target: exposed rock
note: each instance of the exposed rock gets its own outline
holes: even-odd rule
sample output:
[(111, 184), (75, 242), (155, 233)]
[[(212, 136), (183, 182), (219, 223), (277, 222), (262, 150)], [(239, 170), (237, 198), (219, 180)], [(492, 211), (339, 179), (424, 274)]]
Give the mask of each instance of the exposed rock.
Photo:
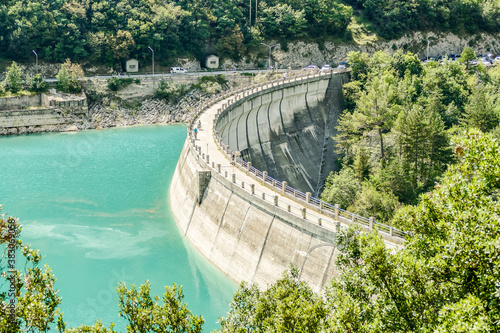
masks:
[(72, 132), (77, 131), (79, 130), (77, 126), (76, 125), (73, 125), (69, 126), (63, 129), (62, 131), (65, 132)]
[[(293, 42), (288, 43), (288, 48), (286, 52), (279, 46), (273, 48), (272, 54), (273, 60), (277, 62), (280, 67), (285, 68), (291, 67), (295, 68), (314, 64), (320, 66), (324, 64), (336, 65), (341, 61), (345, 60), (348, 53), (352, 51), (359, 51), (371, 54), (381, 50), (393, 53), (399, 49), (416, 53), (422, 60), (429, 56), (438, 56), (450, 53), (461, 53), (465, 47), (470, 46), (478, 54), (485, 54), (490, 52), (496, 55), (500, 53), (500, 33), (494, 34), (480, 33), (473, 35), (458, 36), (450, 33), (420, 32), (416, 32), (398, 39), (389, 41), (381, 40), (376, 40), (363, 45), (354, 43), (342, 43), (326, 42), (321, 50), (317, 43)], [(262, 60), (251, 55), (243, 58), (238, 62), (224, 59), (221, 66), (223, 69), (236, 67), (240, 69), (253, 68)], [(271, 44), (279, 41), (267, 41)], [(429, 48), (426, 46), (429, 39)]]

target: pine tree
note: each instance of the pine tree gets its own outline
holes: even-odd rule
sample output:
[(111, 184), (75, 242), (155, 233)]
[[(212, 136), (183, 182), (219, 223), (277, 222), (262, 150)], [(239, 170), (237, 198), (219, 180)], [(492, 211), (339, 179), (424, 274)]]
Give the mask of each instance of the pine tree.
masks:
[(22, 80), (22, 76), (23, 74), (21, 69), (17, 64), (15, 61), (7, 68), (6, 77), (4, 83), (6, 89), (15, 94), (15, 93), (19, 92), (22, 88), (23, 81)]

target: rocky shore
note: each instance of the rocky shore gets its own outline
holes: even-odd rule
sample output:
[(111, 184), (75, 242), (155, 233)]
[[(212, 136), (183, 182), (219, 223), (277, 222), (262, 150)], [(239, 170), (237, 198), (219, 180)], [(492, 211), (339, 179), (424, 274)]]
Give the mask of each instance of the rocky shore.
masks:
[(76, 125), (80, 129), (95, 129), (111, 127), (136, 125), (143, 124), (160, 124), (183, 123), (187, 122), (191, 116), (192, 111), (199, 102), (199, 97), (193, 94), (184, 98), (176, 104), (169, 104), (162, 100), (147, 98), (145, 100), (132, 102), (128, 101), (115, 101), (105, 98), (101, 101), (91, 105), (87, 116), (83, 118), (83, 122)]

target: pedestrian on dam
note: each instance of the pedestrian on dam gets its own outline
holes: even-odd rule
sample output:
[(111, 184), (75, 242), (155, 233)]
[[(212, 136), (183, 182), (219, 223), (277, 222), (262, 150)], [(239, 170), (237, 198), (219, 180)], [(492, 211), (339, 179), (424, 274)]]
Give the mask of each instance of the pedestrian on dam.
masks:
[(197, 135), (198, 129), (196, 128), (194, 128), (194, 133), (195, 141), (197, 139)]

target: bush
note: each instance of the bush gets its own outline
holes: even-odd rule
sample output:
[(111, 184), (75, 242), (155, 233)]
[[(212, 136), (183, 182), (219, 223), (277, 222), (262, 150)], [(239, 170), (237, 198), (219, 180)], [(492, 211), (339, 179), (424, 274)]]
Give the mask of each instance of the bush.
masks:
[(353, 203), (360, 188), (361, 187), (355, 176), (354, 172), (351, 168), (347, 167), (338, 172), (331, 172), (326, 181), (324, 190), (321, 195), (322, 200), (331, 204), (339, 204), (342, 209), (345, 209)]
[(23, 85), (22, 78), (22, 74), (23, 74), (21, 69), (17, 64), (16, 62), (13, 62), (12, 65), (7, 68), (6, 77), (4, 83), (6, 89), (15, 94), (16, 93), (21, 90)]
[(61, 65), (61, 68), (59, 72), (56, 76), (58, 81), (56, 85), (57, 90), (68, 93), (77, 93), (81, 92), (82, 87), (78, 79), (84, 77), (83, 71), (80, 65), (76, 64), (72, 64), (68, 58), (65, 63)]
[(170, 84), (166, 81), (161, 81), (155, 89), (154, 97), (157, 99), (161, 99), (165, 100), (170, 103), (175, 103), (182, 97), (187, 94), (190, 90), (185, 85), (181, 85), (177, 87), (172, 84)]
[(38, 74), (34, 76), (27, 76), (26, 81), (28, 90), (32, 92), (41, 93), (39, 92), (44, 92), (48, 90), (49, 84), (43, 80), (41, 74)]
[(108, 88), (113, 91), (117, 91), (128, 86), (129, 85), (135, 82), (139, 81), (140, 84), (140, 80), (138, 79), (135, 80), (131, 78), (121, 79), (123, 78), (112, 78), (108, 80)]
[(362, 216), (373, 216), (377, 221), (385, 223), (391, 221), (397, 209), (401, 206), (396, 196), (390, 191), (385, 191), (377, 189), (372, 183), (365, 181), (362, 185), (362, 190), (359, 192), (353, 205), (346, 210), (355, 212)]

